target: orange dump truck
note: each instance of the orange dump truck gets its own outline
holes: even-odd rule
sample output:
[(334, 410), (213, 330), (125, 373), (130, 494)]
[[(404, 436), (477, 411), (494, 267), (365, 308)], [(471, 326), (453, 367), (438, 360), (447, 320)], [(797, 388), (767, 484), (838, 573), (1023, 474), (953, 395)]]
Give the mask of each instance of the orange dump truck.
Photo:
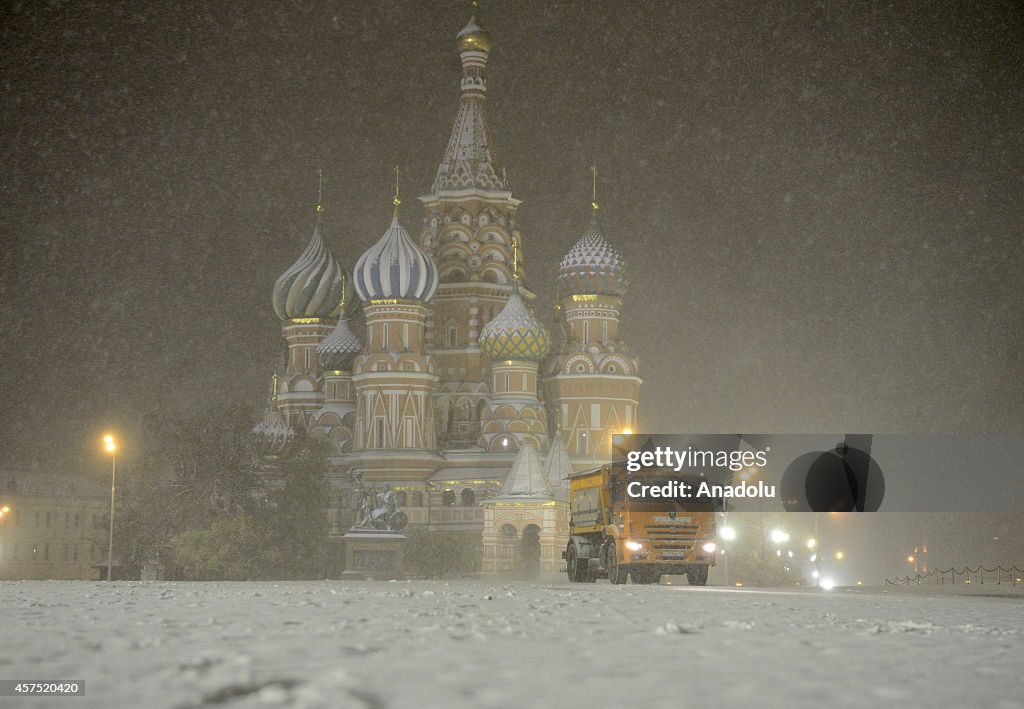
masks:
[(569, 580), (573, 582), (592, 582), (605, 575), (614, 584), (623, 584), (630, 575), (635, 583), (647, 584), (658, 583), (663, 574), (686, 575), (691, 585), (706, 585), (710, 566), (715, 564), (716, 541), (715, 514), (721, 503), (707, 498), (637, 498), (627, 493), (630, 483), (662, 487), (688, 482), (695, 491), (702, 478), (690, 478), (665, 470), (647, 468), (638, 473), (627, 473), (622, 464), (610, 464), (574, 474), (569, 481), (570, 509), (570, 539), (564, 554)]

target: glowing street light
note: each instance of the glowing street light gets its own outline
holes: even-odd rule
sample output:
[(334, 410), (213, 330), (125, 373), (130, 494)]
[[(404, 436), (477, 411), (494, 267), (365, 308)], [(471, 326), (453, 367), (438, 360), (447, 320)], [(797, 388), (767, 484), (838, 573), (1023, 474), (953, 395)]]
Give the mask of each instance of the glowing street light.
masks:
[(912, 556), (908, 556), (907, 559), (908, 563), (914, 563), (914, 556), (910, 555)]
[(807, 540), (806, 545), (808, 549), (813, 549), (816, 547), (817, 541), (815, 538), (811, 538)]
[(844, 558), (844, 553), (841, 551), (836, 551), (835, 556), (836, 560), (843, 560)]
[(720, 535), (723, 540), (730, 541), (735, 540), (736, 536), (736, 531), (731, 527), (725, 526), (718, 531)]
[(781, 544), (790, 540), (790, 535), (786, 532), (780, 529), (773, 529), (770, 534), (770, 538), (773, 543), (777, 544)]
[(111, 453), (112, 467), (111, 499), (110, 510), (110, 522), (108, 544), (108, 565), (107, 582), (112, 581), (113, 549), (113, 539), (115, 504), (116, 478), (116, 452), (117, 448), (115, 440), (112, 435), (108, 434), (103, 437), (104, 446), (107, 451)]

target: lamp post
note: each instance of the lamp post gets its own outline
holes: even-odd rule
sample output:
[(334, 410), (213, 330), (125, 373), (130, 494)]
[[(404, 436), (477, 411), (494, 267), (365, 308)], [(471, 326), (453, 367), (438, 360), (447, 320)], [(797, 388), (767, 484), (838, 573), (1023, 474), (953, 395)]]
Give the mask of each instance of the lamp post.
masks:
[(104, 435), (104, 441), (105, 449), (111, 453), (112, 465), (112, 475), (111, 492), (110, 515), (109, 537), (108, 544), (108, 567), (107, 580), (109, 583), (112, 579), (112, 572), (113, 558), (112, 560), (115, 505), (116, 477), (116, 443), (112, 435)]

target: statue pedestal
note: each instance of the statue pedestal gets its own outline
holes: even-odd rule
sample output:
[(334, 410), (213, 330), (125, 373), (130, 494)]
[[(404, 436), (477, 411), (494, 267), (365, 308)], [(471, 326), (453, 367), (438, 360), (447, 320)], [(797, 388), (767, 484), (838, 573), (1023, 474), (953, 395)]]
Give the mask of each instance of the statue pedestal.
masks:
[(356, 529), (350, 529), (342, 538), (345, 543), (345, 569), (342, 575), (342, 579), (389, 580), (402, 578), (403, 547), (406, 536), (400, 532)]

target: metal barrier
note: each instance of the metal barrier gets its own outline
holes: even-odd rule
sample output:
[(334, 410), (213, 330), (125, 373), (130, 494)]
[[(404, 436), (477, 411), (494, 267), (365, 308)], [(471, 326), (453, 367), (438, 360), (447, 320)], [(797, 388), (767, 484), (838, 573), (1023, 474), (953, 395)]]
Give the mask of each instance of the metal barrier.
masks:
[(975, 583), (982, 585), (986, 583), (997, 585), (1008, 583), (1013, 586), (1024, 585), (1024, 570), (1020, 569), (1014, 565), (1010, 568), (1006, 568), (1000, 565), (993, 568), (986, 568), (979, 564), (976, 568), (964, 567), (960, 569), (953, 567), (944, 570), (940, 569), (933, 569), (924, 574), (917, 574), (913, 577), (908, 576), (885, 580), (886, 585), (902, 586), (928, 584), (945, 585), (948, 576), (950, 585), (954, 585), (958, 582), (968, 585)]

